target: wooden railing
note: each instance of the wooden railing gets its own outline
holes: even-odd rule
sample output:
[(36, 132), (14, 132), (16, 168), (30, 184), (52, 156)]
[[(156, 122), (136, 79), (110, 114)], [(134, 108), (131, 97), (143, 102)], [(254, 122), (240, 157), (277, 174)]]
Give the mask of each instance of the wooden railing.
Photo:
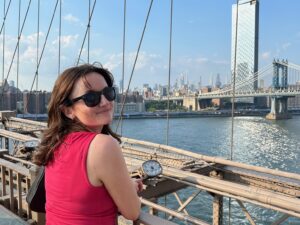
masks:
[[(26, 168), (22, 163), (23, 159), (21, 161), (16, 158), (7, 155), (8, 151), (6, 150), (1, 150), (0, 155), (0, 169), (1, 175), (0, 180), (1, 182), (0, 203), (10, 210), (11, 212), (15, 213), (23, 219), (28, 221), (30, 223), (44, 224), (45, 219), (43, 214), (39, 213), (32, 212), (28, 206), (27, 202), (25, 200), (27, 194), (30, 187), (30, 185), (35, 178), (38, 171), (38, 166), (31, 166), (30, 168)], [(9, 160), (5, 159), (5, 156), (8, 156)]]

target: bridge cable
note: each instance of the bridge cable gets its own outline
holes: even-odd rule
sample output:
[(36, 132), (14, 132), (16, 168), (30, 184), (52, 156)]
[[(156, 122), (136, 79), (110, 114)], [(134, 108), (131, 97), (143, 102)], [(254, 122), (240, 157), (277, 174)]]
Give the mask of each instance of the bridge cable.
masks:
[[(90, 59), (89, 61), (90, 55), (90, 22), (88, 25), (88, 41), (87, 46), (88, 44), (87, 57), (87, 61), (89, 64)], [(89, 15), (89, 18), (91, 13), (90, 10), (91, 0), (89, 0), (88, 17)]]
[[(2, 92), (4, 92), (5, 83), (7, 83), (4, 80), (4, 70), (5, 66), (4, 62), (5, 56), (5, 27), (6, 17), (5, 13), (6, 5), (6, 0), (4, 0), (4, 4), (3, 8), (4, 12), (3, 25), (3, 40), (2, 47), (3, 49), (2, 53), (2, 55), (3, 53), (2, 58), (3, 56), (2, 61), (3, 59), (2, 64), (2, 85), (3, 89)], [(1, 108), (4, 108), (4, 99), (2, 94), (1, 104)]]
[[(6, 8), (6, 0), (4, 0), (4, 7), (3, 11), (4, 15), (3, 21), (0, 33), (0, 35), (3, 29), (3, 56), (2, 77), (3, 85), (2, 83), (3, 87), (5, 83), (4, 82), (4, 75), (5, 63), (4, 65), (5, 57), (5, 24), (8, 12), (9, 9), (11, 4), (11, 0), (9, 2), (7, 9)], [(1, 101), (3, 107), (3, 104), (4, 99), (2, 99), (3, 101)]]
[[(6, 12), (5, 14), (6, 10), (5, 10), (6, 8), (6, 0), (4, 0), (3, 4), (4, 3), (3, 9), (4, 11), (3, 25), (1, 29), (1, 32), (3, 27), (3, 35), (2, 50), (3, 57), (2, 59), (3, 61), (2, 64), (3, 62), (2, 67), (2, 80), (3, 84), (1, 85), (5, 86), (4, 77), (4, 70), (5, 66), (4, 62), (5, 58), (5, 28), (6, 16)], [(1, 103), (3, 104), (3, 102)], [(2, 106), (3, 109), (3, 105)]]
[[(166, 121), (167, 119), (166, 136), (166, 145), (169, 145), (169, 120), (170, 102), (170, 85), (171, 71), (172, 53), (172, 41), (173, 15), (173, 0), (170, 0), (170, 19), (169, 30), (169, 48), (168, 73), (168, 77), (167, 96), (167, 116)], [(167, 206), (167, 195), (164, 195), (164, 202), (166, 208)], [(165, 212), (164, 217), (165, 215), (165, 219), (167, 219), (167, 215)]]
[(90, 25), (90, 22), (93, 15), (94, 10), (97, 0), (95, 0), (92, 8), (91, 14), (89, 16), (87, 28), (85, 33), (83, 41), (81, 46), (80, 51), (76, 65), (79, 65), (79, 63), (81, 56), (82, 52), (85, 42), (89, 29)]
[(44, 51), (47, 43), (49, 34), (52, 26), (54, 17), (56, 12), (59, 0), (57, 0), (55, 6), (52, 16), (47, 32), (41, 53), (38, 61), (37, 68), (36, 72), (35, 73), (29, 93), (29, 98), (27, 102), (26, 107), (27, 108), (30, 101), (31, 94), (30, 93), (32, 92), (34, 84), (38, 74), (38, 70), (41, 62), (41, 60), (43, 56)]
[[(235, 97), (235, 90), (236, 72), (236, 68), (237, 50), (237, 42), (238, 36), (237, 38), (238, 32), (238, 14), (239, 4), (239, 0), (236, 0), (236, 10), (235, 29), (235, 41), (234, 46), (235, 50), (234, 55), (234, 63), (233, 74), (232, 78), (233, 78), (232, 82), (233, 86), (232, 95), (232, 100), (231, 119), (231, 131), (230, 150), (230, 160), (234, 159), (233, 158), (233, 154), (234, 142), (233, 138), (234, 134), (234, 115)], [(231, 198), (229, 198), (228, 207), (228, 224), (231, 225)]]
[[(19, 47), (18, 45), (17, 54), (17, 86), (16, 84), (17, 88), (16, 91), (17, 91), (16, 95), (17, 93), (16, 99), (17, 97), (17, 103), (19, 100), (19, 58), (20, 54)], [(20, 30), (20, 25), (21, 9), (21, 0), (19, 0), (18, 18), (18, 36), (19, 38)]]
[(137, 61), (139, 54), (139, 53), (143, 39), (144, 35), (147, 25), (148, 21), (152, 6), (153, 2), (153, 0), (151, 0), (149, 8), (147, 14), (144, 26), (140, 40), (138, 48), (134, 62), (133, 66), (129, 80), (128, 85), (126, 90), (125, 95), (122, 100), (122, 102), (120, 116), (117, 123), (116, 130), (117, 131), (120, 124), (121, 119), (119, 119), (123, 116), (124, 108), (125, 104), (129, 89), (133, 75)]
[(60, 0), (59, 18), (59, 33), (58, 37), (59, 35), (58, 40), (58, 75), (60, 74), (61, 64), (60, 65), (61, 61), (61, 25), (62, 19), (61, 21), (62, 17), (62, 0)]
[(9, 8), (10, 8), (11, 0), (10, 1), (8, 6), (6, 10), (5, 11), (6, 5), (5, 7), (6, 0), (4, 0), (4, 16), (2, 24), (0, 31), (0, 36), (2, 32), (2, 30), (6, 29), (5, 28), (5, 24)]
[(38, 5), (37, 9), (38, 7), (37, 15), (38, 13), (37, 24), (37, 40), (36, 59), (36, 90), (35, 96), (36, 106), (36, 112), (35, 117), (36, 115), (36, 119), (37, 121), (37, 116), (39, 105), (38, 96), (39, 98), (38, 91), (38, 74), (39, 70), (38, 66), (39, 58), (39, 41), (40, 33), (39, 35), (40, 30), (39, 32), (40, 22), (40, 0), (38, 0)]
[[(17, 44), (15, 48), (11, 62), (7, 73), (6, 80), (8, 80), (8, 76), (9, 77), (13, 62), (18, 48), (19, 47), (20, 39), (24, 26), (25, 22), (27, 18), (28, 13), (32, 0), (30, 0), (28, 4), (24, 19), (22, 24), (20, 32), (18, 38)], [(2, 86), (2, 92), (1, 90), (2, 100), (4, 96), (4, 86)]]
[[(126, 0), (124, 0), (124, 4), (123, 21), (123, 42), (122, 59), (122, 82), (121, 85), (123, 86), (119, 88), (122, 88), (122, 99), (123, 101), (124, 93), (124, 87), (125, 69), (125, 53), (126, 35), (126, 2), (127, 4)], [(120, 115), (120, 134), (122, 137), (123, 129), (123, 115)]]
[(166, 138), (166, 145), (170, 144), (169, 143), (169, 120), (170, 102), (170, 84), (171, 72), (171, 68), (172, 50), (172, 34), (173, 16), (173, 0), (171, 0), (170, 13), (170, 23), (169, 40), (169, 60), (168, 77), (168, 81), (167, 98), (168, 98), (167, 103), (167, 121)]
[[(268, 75), (267, 72), (269, 70), (272, 68), (272, 64), (270, 64), (265, 67), (261, 69), (255, 73), (254, 73), (252, 77), (249, 78), (235, 84), (235, 89), (237, 89), (245, 86), (245, 85), (253, 83), (253, 82), (258, 80), (258, 75), (261, 78)], [(215, 91), (215, 93), (225, 93), (233, 90), (231, 85), (230, 87), (222, 89), (222, 90)], [(266, 74), (263, 76), (261, 76), (261, 74)]]

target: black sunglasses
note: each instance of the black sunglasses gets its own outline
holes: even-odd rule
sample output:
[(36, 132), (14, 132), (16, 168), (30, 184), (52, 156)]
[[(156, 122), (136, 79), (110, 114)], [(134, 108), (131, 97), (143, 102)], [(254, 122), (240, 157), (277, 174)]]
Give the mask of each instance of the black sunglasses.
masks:
[(108, 101), (112, 101), (115, 100), (116, 96), (115, 90), (114, 87), (106, 87), (101, 91), (90, 91), (87, 93), (79, 97), (72, 99), (73, 100), (67, 99), (64, 104), (67, 106), (70, 106), (76, 102), (82, 99), (86, 105), (86, 106), (90, 107), (94, 107), (100, 103), (101, 101), (101, 97), (103, 94)]

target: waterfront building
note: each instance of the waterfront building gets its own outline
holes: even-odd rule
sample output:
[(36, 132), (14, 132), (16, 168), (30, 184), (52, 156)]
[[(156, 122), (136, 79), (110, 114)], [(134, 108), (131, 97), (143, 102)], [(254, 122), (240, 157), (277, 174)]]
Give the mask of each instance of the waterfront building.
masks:
[[(245, 85), (238, 86), (236, 91), (243, 89), (252, 91), (257, 89), (257, 78), (255, 74), (258, 70), (258, 47), (259, 25), (259, 0), (239, 0), (237, 4), (232, 5), (232, 35), (231, 60), (232, 82), (235, 73), (235, 83), (237, 84), (242, 82), (246, 80), (253, 79), (253, 83)], [(237, 99), (238, 103), (240, 101), (250, 103), (254, 103), (254, 97), (250, 98), (245, 98)]]
[[(296, 95), (295, 97), (288, 98), (288, 108), (291, 109), (300, 109), (300, 95)], [(294, 85), (289, 85), (289, 87), (288, 88), (292, 90), (299, 89), (300, 87), (300, 83), (299, 81)]]
[[(145, 112), (145, 106), (144, 102), (132, 102), (130, 103), (125, 103), (123, 108), (123, 112), (124, 114), (137, 113)], [(122, 103), (115, 103), (114, 108), (114, 113), (119, 114), (121, 113), (122, 107)]]

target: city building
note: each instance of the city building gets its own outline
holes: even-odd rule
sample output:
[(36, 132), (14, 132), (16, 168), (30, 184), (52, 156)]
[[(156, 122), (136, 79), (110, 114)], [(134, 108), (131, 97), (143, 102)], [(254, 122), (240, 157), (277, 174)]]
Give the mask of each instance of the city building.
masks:
[(49, 96), (50, 94), (45, 91), (35, 91), (31, 92), (25, 91), (23, 93), (23, 111), (26, 115), (27, 113), (32, 114), (42, 114), (47, 113), (47, 105), (49, 100)]
[(11, 81), (7, 82), (6, 78), (5, 80), (0, 82), (0, 95), (2, 96), (0, 99), (0, 109), (3, 110), (16, 110), (17, 106), (17, 101), (23, 100), (22, 99), (22, 95), (21, 91), (17, 88), (15, 86), (13, 81)]
[[(300, 109), (300, 95), (295, 95), (297, 96), (288, 98), (288, 108), (291, 109)], [(300, 88), (300, 83), (299, 81), (294, 85), (289, 85), (289, 87), (288, 88), (293, 90), (293, 89), (295, 90)]]
[(217, 88), (221, 88), (222, 83), (221, 82), (220, 74), (217, 74), (215, 83), (215, 87)]
[[(134, 113), (138, 113), (145, 112), (145, 104), (142, 102), (135, 103), (133, 102), (131, 103), (125, 103), (123, 107), (123, 113), (125, 114)], [(119, 114), (121, 113), (122, 107), (122, 103), (116, 103), (114, 106), (114, 113)]]
[[(243, 89), (244, 90), (257, 90), (257, 76), (256, 72), (258, 71), (258, 47), (259, 25), (259, 0), (238, 0), (238, 4), (232, 5), (232, 30), (231, 57), (231, 61), (232, 83), (235, 76), (236, 91)], [(243, 102), (254, 103), (254, 97), (250, 98), (245, 98), (237, 99), (237, 102)], [(253, 83), (245, 85), (236, 85), (243, 82), (253, 79)]]
[[(117, 94), (117, 97), (114, 106), (114, 113), (119, 114), (121, 113), (123, 106), (123, 112), (124, 114), (131, 113), (137, 113), (144, 112), (145, 110), (145, 105), (144, 101), (143, 96), (138, 93), (140, 92), (134, 91), (133, 91), (126, 96), (125, 103), (122, 102), (124, 102), (124, 98), (125, 96), (121, 94)], [(125, 104), (124, 105), (124, 106), (121, 105)]]

